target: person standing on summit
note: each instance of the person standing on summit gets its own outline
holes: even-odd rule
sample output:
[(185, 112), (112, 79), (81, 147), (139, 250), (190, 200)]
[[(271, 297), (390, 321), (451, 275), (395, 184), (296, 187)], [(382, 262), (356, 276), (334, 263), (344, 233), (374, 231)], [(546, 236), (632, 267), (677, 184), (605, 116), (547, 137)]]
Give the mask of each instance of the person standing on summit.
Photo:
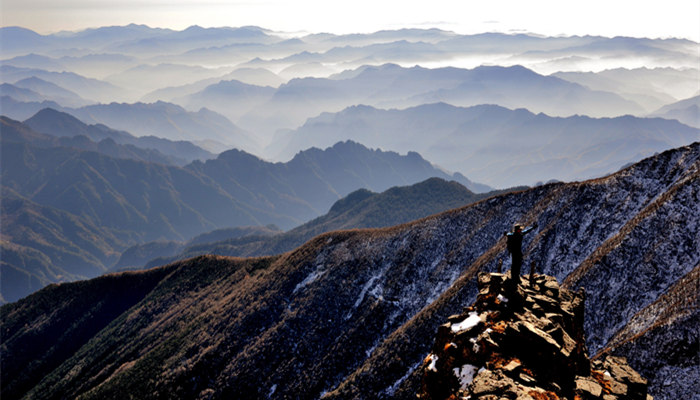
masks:
[(522, 248), (522, 242), (524, 235), (530, 232), (537, 227), (537, 223), (534, 223), (533, 226), (523, 229), (522, 224), (516, 223), (513, 228), (513, 231), (505, 233), (507, 240), (507, 248), (512, 257), (511, 278), (513, 281), (517, 283), (516, 278), (519, 280), (523, 257)]

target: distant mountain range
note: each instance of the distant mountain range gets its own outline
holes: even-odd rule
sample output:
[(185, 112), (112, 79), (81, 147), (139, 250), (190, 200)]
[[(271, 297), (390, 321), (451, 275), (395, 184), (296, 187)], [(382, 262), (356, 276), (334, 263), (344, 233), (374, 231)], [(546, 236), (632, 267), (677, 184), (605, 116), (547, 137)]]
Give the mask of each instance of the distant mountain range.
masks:
[[(242, 235), (236, 230), (228, 234), (224, 231), (217, 231), (212, 235), (202, 235), (186, 243), (148, 243), (134, 246), (126, 250), (114, 266), (112, 270), (133, 269), (152, 267), (202, 254), (210, 254), (241, 257), (248, 257), (279, 254), (292, 250), (319, 234), (336, 230), (348, 229), (385, 227), (405, 223), (502, 193), (506, 191), (493, 191), (476, 194), (455, 181), (448, 182), (440, 178), (431, 178), (425, 181), (408, 186), (394, 187), (380, 193), (375, 193), (365, 189), (360, 189), (337, 201), (326, 214), (288, 231), (265, 234), (258, 233)], [(512, 188), (507, 191), (519, 190), (525, 188)]]
[[(493, 33), (468, 35), (434, 29), (409, 29), (358, 35), (315, 34), (293, 38), (258, 27), (210, 28), (193, 27), (180, 31), (128, 25), (43, 36), (19, 27), (1, 27), (4, 54), (9, 58), (2, 60), (2, 80), (7, 83), (34, 76), (73, 91), (85, 99), (102, 102), (173, 101), (162, 89), (214, 79), (209, 84), (235, 79), (250, 84), (278, 87), (284, 80), (313, 76), (324, 78), (334, 74), (393, 63), (405, 66), (421, 65), (443, 75), (446, 63), (464, 69), (483, 66), (482, 72), (451, 86), (444, 86), (445, 82), (432, 77), (429, 88), (421, 87), (415, 78), (426, 79), (414, 68), (407, 68), (402, 86), (422, 89), (408, 96), (394, 98), (384, 104), (371, 102), (372, 92), (360, 101), (332, 105), (333, 109), (312, 109), (305, 115), (286, 115), (284, 124), (268, 129), (271, 134), (278, 128), (295, 128), (298, 123), (323, 111), (338, 111), (350, 105), (365, 104), (380, 107), (408, 107), (427, 102), (446, 101), (458, 106), (492, 103), (512, 108), (525, 107), (532, 111), (564, 116), (583, 114), (594, 116), (613, 116), (652, 111), (675, 100), (689, 97), (686, 80), (695, 81), (697, 43), (688, 40), (585, 36), (569, 37), (543, 37), (534, 35)], [(548, 76), (511, 71), (500, 72), (496, 66), (511, 67), (519, 65), (542, 74), (562, 73)], [(246, 127), (255, 130), (253, 113)], [(256, 75), (235, 73), (240, 70), (257, 71)], [(302, 90), (304, 86), (297, 82), (289, 89)], [(390, 95), (397, 88), (390, 88), (380, 96)], [(357, 92), (346, 92), (353, 100)]]
[[(122, 156), (100, 150), (99, 146), (94, 148), (86, 147), (80, 147), (86, 150), (93, 150), (118, 158), (129, 158), (144, 161), (183, 166), (188, 163), (195, 160), (204, 160), (213, 158), (216, 156), (187, 141), (172, 141), (151, 136), (136, 137), (127, 132), (114, 130), (104, 125), (99, 124), (93, 125), (87, 125), (71, 115), (48, 108), (40, 111), (30, 118), (24, 121), (25, 125), (36, 131), (47, 135), (71, 138), (77, 136), (85, 136), (96, 144), (112, 142), (151, 151), (151, 156), (142, 155)], [(69, 145), (65, 142), (67, 147), (79, 147), (75, 145)]]
[(41, 52), (49, 50), (79, 48), (91, 48), (104, 52), (114, 53), (118, 52), (126, 54), (142, 54), (147, 51), (153, 51), (157, 54), (171, 52), (183, 52), (190, 48), (219, 43), (253, 42), (264, 43), (276, 40), (267, 35), (265, 30), (255, 27), (227, 28), (213, 28), (209, 29), (193, 26), (181, 31), (148, 27), (144, 25), (131, 24), (126, 26), (116, 26), (88, 29), (77, 32), (48, 35), (40, 35), (30, 30), (18, 27), (2, 27), (2, 48), (9, 54), (20, 52), (24, 53)]
[[(293, 128), (303, 123), (307, 118), (314, 117), (323, 112), (336, 112), (353, 105), (366, 105), (384, 108), (403, 108), (438, 102), (444, 102), (457, 106), (472, 106), (482, 104), (495, 104), (512, 108), (526, 108), (535, 112), (542, 112), (555, 116), (567, 116), (578, 114), (597, 116), (611, 116), (642, 113), (644, 108), (611, 92), (595, 91), (559, 78), (541, 75), (520, 66), (507, 67), (485, 66), (472, 69), (446, 68), (429, 69), (420, 67), (404, 68), (393, 63), (380, 66), (366, 66), (328, 78), (314, 78), (294, 79), (279, 87), (268, 101), (235, 121), (246, 129), (271, 133), (280, 128)], [(231, 91), (229, 97), (234, 104), (240, 101), (238, 93)]]
[(692, 50), (694, 42), (677, 39), (666, 40), (624, 37), (609, 38), (596, 36), (544, 37), (535, 35), (491, 33), (464, 35), (437, 29), (408, 29), (379, 31), (374, 33), (338, 35), (328, 34), (311, 34), (290, 39), (285, 35), (258, 27), (218, 28), (205, 28), (194, 26), (178, 31), (132, 24), (127, 26), (102, 27), (76, 32), (63, 32), (59, 34), (43, 35), (18, 27), (3, 27), (1, 33), (3, 51), (9, 56), (66, 52), (77, 49), (91, 49), (98, 54), (118, 53), (142, 57), (147, 56), (162, 61), (164, 56), (169, 56), (169, 61), (180, 61), (199, 57), (205, 65), (227, 64), (253, 58), (256, 54), (264, 57), (264, 62), (277, 63), (294, 56), (305, 62), (337, 63), (339, 59), (345, 62), (358, 62), (374, 59), (381, 63), (393, 60), (414, 64), (431, 56), (433, 61), (444, 61), (451, 57), (466, 58), (477, 55), (487, 62), (510, 56), (519, 62), (528, 61), (534, 63), (565, 59), (577, 54), (580, 58), (579, 67), (587, 67), (597, 57), (604, 57), (612, 63), (635, 57), (645, 57), (648, 63), (683, 62), (695, 67)]
[(16, 82), (15, 86), (27, 89), (34, 91), (42, 96), (44, 100), (54, 101), (68, 107), (79, 107), (91, 104), (91, 102), (82, 98), (77, 94), (58, 85), (35, 77), (30, 77)]
[(660, 108), (650, 115), (670, 119), (675, 119), (687, 125), (700, 128), (700, 95), (698, 95), (693, 97), (670, 104)]
[(283, 160), (294, 152), (313, 144), (324, 146), (339, 140), (353, 140), (374, 147), (395, 149), (399, 151), (415, 150), (438, 162), (445, 168), (460, 171), (480, 182), (485, 182), (494, 187), (507, 187), (554, 179), (568, 181), (591, 178), (613, 172), (623, 166), (659, 151), (700, 140), (700, 130), (672, 120), (626, 116), (613, 118), (593, 118), (582, 116), (559, 118), (541, 114), (535, 114), (523, 109), (512, 110), (493, 105), (486, 105), (464, 108), (442, 103), (437, 103), (400, 110), (384, 110), (366, 106), (350, 107), (338, 113), (325, 113), (306, 122), (303, 126), (280, 137), (273, 148), (267, 149)]
[[(608, 177), (578, 183), (552, 184), (498, 196), (410, 223), (389, 228), (331, 232), (317, 237), (292, 252), (277, 256), (244, 259), (205, 255), (146, 271), (113, 274), (88, 281), (50, 286), (23, 300), (2, 307), (2, 395), (9, 398), (121, 398), (125, 393), (142, 398), (155, 395), (171, 398), (319, 398), (330, 399), (367, 398), (412, 399), (420, 388), (423, 364), (440, 324), (472, 303), (477, 295), (477, 272), (497, 270), (500, 259), (509, 267), (504, 235), (514, 221), (539, 225), (524, 241), (525, 260), (542, 273), (556, 277), (566, 290), (585, 289), (583, 324), (585, 341), (591, 356), (605, 352), (627, 357), (630, 365), (649, 380), (649, 393), (656, 398), (692, 398), (697, 392), (698, 295), (697, 282), (700, 259), (698, 183), (700, 171), (700, 144), (696, 143), (642, 161)], [(547, 320), (545, 304), (537, 311), (543, 322)]]
[(126, 88), (132, 91), (141, 93), (153, 91), (161, 88), (183, 84), (192, 83), (205, 79), (210, 78), (220, 77), (230, 72), (230, 68), (217, 69), (207, 68), (201, 66), (185, 65), (163, 63), (157, 65), (141, 64), (108, 76), (103, 79), (116, 86)]
[(94, 105), (67, 111), (86, 123), (101, 123), (120, 130), (125, 130), (137, 136), (156, 136), (172, 140), (202, 141), (207, 140), (217, 141), (228, 146), (234, 146), (244, 149), (256, 149), (255, 139), (219, 114), (203, 108), (197, 112), (189, 112), (176, 105), (163, 102), (157, 102), (152, 104), (140, 103), (131, 104), (117, 103)]
[[(473, 183), (459, 174), (449, 175), (433, 166), (415, 152), (406, 155), (369, 149), (356, 143), (343, 142), (325, 150), (311, 149), (299, 153), (288, 163), (270, 163), (238, 150), (227, 151), (207, 162), (196, 161), (184, 167), (142, 161), (164, 157), (162, 153), (128, 144), (118, 144), (113, 138), (128, 137), (126, 133), (99, 126), (87, 126), (64, 114), (48, 110), (27, 121), (43, 130), (54, 130), (57, 135), (77, 134), (86, 136), (50, 136), (35, 131), (28, 125), (2, 117), (2, 175), (4, 207), (2, 214), (3, 236), (18, 255), (12, 259), (50, 260), (55, 267), (66, 271), (43, 274), (33, 279), (43, 283), (97, 275), (117, 260), (113, 257), (130, 245), (155, 240), (183, 240), (219, 228), (273, 224), (288, 229), (325, 213), (335, 201), (360, 188), (381, 191), (396, 185), (408, 185), (433, 177), (457, 180), (474, 188), (488, 188)], [(19, 261), (8, 266), (20, 272), (36, 268)], [(88, 138), (102, 135), (112, 136), (96, 143)], [(28, 288), (17, 283), (27, 293), (38, 284), (33, 284)], [(5, 297), (9, 302), (17, 298)]]
[[(258, 140), (223, 116), (207, 109), (202, 109), (197, 112), (190, 112), (175, 104), (162, 102), (129, 104), (125, 103), (95, 104), (78, 108), (64, 107), (55, 102), (44, 100), (40, 102), (36, 100), (27, 102), (18, 101), (8, 95), (3, 95), (0, 104), (3, 108), (3, 115), (16, 119), (24, 120), (46, 108), (51, 108), (74, 116), (86, 124), (103, 124), (119, 130), (127, 131), (136, 136), (156, 137), (173, 141), (191, 141), (206, 146), (206, 142), (215, 143), (214, 147), (218, 149), (217, 153), (232, 147), (235, 147), (251, 151), (260, 149)], [(10, 86), (2, 87), (10, 90)]]
[[(696, 95), (698, 43), (686, 40), (588, 36), (562, 37), (494, 33), (465, 35), (434, 29), (409, 29), (357, 35), (314, 34), (294, 37), (258, 27), (218, 28), (193, 27), (178, 31), (131, 24), (44, 36), (18, 27), (1, 27), (4, 59), (0, 68), (0, 80), (17, 88), (3, 87), (1, 103), (5, 115), (21, 121), (48, 107), (68, 112), (89, 124), (100, 123), (140, 136), (152, 135), (173, 140), (191, 140), (215, 153), (232, 146), (267, 158), (275, 155), (264, 151), (264, 146), (275, 145), (280, 136), (325, 112), (339, 112), (348, 107), (362, 105), (385, 109), (414, 107), (441, 101), (459, 107), (489, 104), (564, 117), (584, 114), (592, 117), (645, 116), (666, 105)], [(692, 115), (680, 112), (663, 115), (690, 123)], [(38, 96), (15, 88), (31, 89)], [(167, 102), (183, 106), (182, 111)]]
[(91, 102), (110, 102), (117, 98), (122, 98), (129, 95), (126, 90), (101, 80), (85, 77), (72, 72), (60, 71), (62, 72), (55, 72), (32, 68), (24, 68), (16, 67), (4, 63), (0, 65), (0, 74), (4, 83), (13, 83), (27, 79), (39, 79), (43, 81), (51, 83), (76, 94), (81, 98)]
[(20, 80), (13, 84), (4, 83), (0, 85), (0, 95), (9, 97), (18, 102), (42, 102), (44, 101), (57, 103), (70, 107), (79, 107), (91, 104), (91, 102), (84, 99), (72, 92), (52, 83), (33, 77)]
[(667, 104), (696, 95), (698, 90), (697, 84), (699, 71), (697, 67), (684, 69), (664, 68), (649, 68), (643, 67), (634, 69), (620, 68), (611, 69), (598, 72), (558, 72), (551, 75), (562, 79), (580, 84), (592, 90), (606, 91), (615, 93), (644, 107), (647, 112), (651, 112)]
[[(194, 140), (194, 131), (204, 138), (235, 145), (248, 150), (259, 150), (250, 140), (265, 143), (277, 129), (298, 127), (306, 120), (323, 112), (336, 111), (358, 104), (402, 108), (441, 101), (460, 106), (490, 103), (513, 108), (524, 107), (534, 111), (557, 115), (585, 114), (595, 116), (611, 116), (623, 114), (640, 114), (645, 112), (641, 106), (614, 93), (600, 90), (596, 91), (558, 78), (543, 76), (521, 67), (479, 67), (472, 70), (452, 68), (429, 69), (417, 67), (405, 68), (392, 64), (377, 67), (366, 66), (328, 78), (295, 79), (277, 88), (253, 85), (236, 80), (206, 79), (189, 85), (158, 90), (144, 97), (156, 103), (119, 104), (113, 103), (64, 110), (77, 116), (87, 123), (99, 122), (140, 135), (155, 134), (172, 139)], [(211, 115), (201, 115), (203, 111), (188, 114), (188, 119), (198, 121), (185, 123), (180, 116), (180, 123), (167, 125), (162, 122), (158, 125), (138, 117), (147, 107), (151, 111), (179, 115), (186, 111), (156, 100), (161, 96), (190, 110), (212, 109), (252, 132), (256, 132), (257, 138), (250, 138), (233, 124)], [(37, 105), (21, 114), (7, 113), (10, 117), (23, 119), (39, 110)], [(10, 76), (32, 76), (33, 70), (15, 68)], [(41, 100), (61, 103), (61, 98), (54, 96), (43, 96)], [(129, 79), (132, 83), (146, 80), (156, 87), (155, 78)], [(14, 97), (15, 101), (38, 102), (38, 98)], [(62, 82), (46, 72), (40, 75), (55, 82)], [(114, 118), (114, 113), (127, 113), (131, 118)], [(221, 77), (246, 77), (241, 73), (234, 72)], [(167, 78), (172, 72), (162, 71), (154, 74)], [(204, 118), (209, 118), (208, 125), (202, 126)], [(13, 111), (19, 105), (5, 106)], [(163, 117), (151, 116), (157, 122)], [(3, 94), (9, 96), (11, 92), (6, 90)], [(672, 101), (671, 97), (659, 97)], [(178, 136), (178, 129), (184, 132)]]

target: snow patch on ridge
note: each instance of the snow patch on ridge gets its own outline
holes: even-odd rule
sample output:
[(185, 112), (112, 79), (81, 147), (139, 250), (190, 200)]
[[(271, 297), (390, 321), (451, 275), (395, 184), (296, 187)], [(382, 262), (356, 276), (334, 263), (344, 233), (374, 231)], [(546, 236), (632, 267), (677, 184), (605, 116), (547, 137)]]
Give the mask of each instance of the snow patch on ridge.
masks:
[(463, 389), (466, 389), (468, 385), (472, 382), (477, 373), (478, 373), (479, 369), (478, 367), (470, 364), (466, 364), (459, 368), (454, 368), (453, 371), (455, 375), (458, 379), (460, 383), (460, 387)]
[(460, 323), (451, 326), (452, 331), (456, 333), (462, 331), (466, 331), (471, 329), (478, 325), (481, 320), (479, 316), (476, 312), (470, 312), (468, 317)]
[(328, 271), (324, 270), (325, 265), (319, 264), (314, 271), (313, 271), (308, 275), (300, 283), (296, 285), (292, 293), (295, 294), (299, 291), (317, 280)]

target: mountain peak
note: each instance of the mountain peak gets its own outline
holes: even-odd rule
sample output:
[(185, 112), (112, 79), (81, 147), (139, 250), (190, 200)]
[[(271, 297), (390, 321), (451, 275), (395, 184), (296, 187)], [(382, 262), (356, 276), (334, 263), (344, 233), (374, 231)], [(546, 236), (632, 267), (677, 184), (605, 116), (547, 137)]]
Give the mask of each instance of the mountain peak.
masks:
[(631, 368), (623, 357), (606, 356), (603, 360), (592, 361), (587, 357), (583, 324), (585, 291), (573, 292), (560, 287), (555, 277), (531, 274), (530, 279), (521, 280), (517, 287), (512, 286), (510, 277), (499, 273), (481, 273), (478, 277), (479, 294), (473, 306), (465, 308), (462, 314), (449, 317), (447, 322), (439, 327), (436, 340), (431, 353), (424, 361), (423, 389), (418, 398), (431, 400), (459, 398), (480, 399), (504, 398), (565, 399), (647, 399), (647, 381)]
[(339, 200), (333, 204), (329, 211), (329, 214), (338, 214), (347, 210), (358, 204), (364, 200), (376, 194), (370, 190), (364, 189), (359, 189), (349, 194), (345, 197)]
[(36, 131), (57, 136), (71, 136), (81, 134), (85, 134), (89, 127), (84, 123), (70, 114), (53, 109), (49, 107), (41, 110), (25, 121), (23, 122)]
[(71, 121), (80, 122), (77, 118), (67, 113), (59, 111), (49, 107), (42, 109), (32, 116), (29, 120), (33, 119), (50, 118), (60, 118)]

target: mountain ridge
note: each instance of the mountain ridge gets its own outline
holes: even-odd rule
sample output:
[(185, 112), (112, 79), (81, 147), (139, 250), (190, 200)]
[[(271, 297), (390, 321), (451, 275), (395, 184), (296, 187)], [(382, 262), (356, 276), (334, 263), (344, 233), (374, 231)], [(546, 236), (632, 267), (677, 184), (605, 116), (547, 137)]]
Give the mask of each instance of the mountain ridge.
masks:
[(102, 124), (88, 125), (70, 114), (48, 108), (42, 110), (23, 122), (31, 128), (38, 132), (55, 136), (72, 136), (83, 135), (96, 142), (100, 142), (105, 139), (110, 139), (120, 144), (132, 145), (146, 149), (152, 149), (171, 157), (167, 164), (183, 166), (196, 159), (204, 160), (215, 157), (214, 155), (199, 147), (189, 142), (181, 141), (174, 141), (153, 137), (136, 137), (127, 132), (114, 130)]
[[(436, 327), (477, 297), (476, 273), (498, 269), (498, 261), (507, 257), (503, 234), (515, 220), (527, 224), (538, 222), (540, 228), (523, 242), (526, 262), (535, 261), (537, 271), (563, 280), (573, 273), (569, 288), (586, 288), (584, 323), (586, 345), (596, 354), (638, 313), (665, 295), (699, 263), (697, 182), (700, 172), (700, 142), (645, 159), (610, 176), (586, 182), (549, 184), (486, 199), (468, 206), (390, 228), (331, 232), (316, 237), (300, 248), (280, 256), (249, 259), (203, 256), (146, 271), (165, 277), (145, 299), (115, 319), (70, 357), (35, 360), (24, 378), (2, 378), (4, 395), (10, 386), (30, 391), (30, 395), (42, 398), (51, 393), (66, 397), (83, 395), (87, 398), (117, 398), (126, 391), (146, 398), (154, 392), (168, 397), (258, 398), (294, 396), (300, 398), (414, 398), (420, 384), (419, 367), (430, 350)], [(101, 282), (138, 280), (144, 272), (110, 275), (93, 281), (52, 286), (17, 303), (2, 306), (4, 347), (11, 351), (28, 337), (23, 325), (37, 310), (39, 300), (51, 298), (56, 291), (85, 290), (100, 295), (91, 288)], [(684, 326), (675, 323), (666, 326), (664, 348), (635, 349), (659, 355), (658, 365), (688, 372), (697, 364), (697, 354), (687, 354), (695, 362), (689, 366), (671, 356), (693, 344), (679, 333)], [(684, 374), (649, 381), (649, 393), (662, 397), (670, 388), (688, 398), (693, 392), (693, 383), (683, 380)], [(62, 302), (56, 305), (61, 311), (35, 328), (47, 333), (51, 325), (76, 321)], [(623, 346), (610, 349), (615, 355), (636, 354)], [(607, 244), (619, 232), (624, 236), (616, 247)], [(634, 340), (634, 346), (650, 345), (643, 335)], [(51, 370), (41, 377), (31, 371), (46, 367)], [(657, 227), (665, 229), (656, 236), (647, 235)], [(688, 251), (673, 251), (683, 242)], [(631, 365), (639, 370), (634, 358), (628, 357)], [(637, 256), (636, 248), (648, 249)]]

